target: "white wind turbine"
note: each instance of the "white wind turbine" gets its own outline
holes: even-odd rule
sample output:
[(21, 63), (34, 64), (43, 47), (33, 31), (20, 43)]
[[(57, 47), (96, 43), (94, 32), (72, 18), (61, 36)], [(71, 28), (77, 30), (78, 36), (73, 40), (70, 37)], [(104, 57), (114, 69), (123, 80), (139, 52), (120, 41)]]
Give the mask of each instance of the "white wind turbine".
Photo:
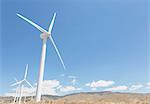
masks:
[[(16, 83), (15, 83), (10, 86), (14, 86), (18, 85), (17, 89), (16, 87), (16, 92), (14, 100), (14, 104), (16, 100), (18, 101), (18, 99), (19, 98), (19, 104), (21, 104), (22, 94), (22, 90), (24, 86), (25, 82), (27, 84), (32, 88), (33, 88), (31, 84), (27, 81), (27, 77), (28, 69), (28, 65), (27, 63), (24, 76), (23, 80), (17, 81), (16, 79)], [(18, 98), (16, 97), (19, 96), (19, 97)], [(19, 95), (18, 94), (19, 91)]]
[(45, 63), (46, 51), (46, 45), (47, 39), (50, 39), (55, 49), (62, 64), (65, 70), (65, 66), (62, 58), (56, 46), (51, 34), (52, 34), (52, 30), (54, 22), (56, 15), (56, 13), (54, 13), (54, 15), (48, 30), (47, 32), (46, 30), (42, 28), (38, 25), (33, 22), (25, 17), (19, 14), (16, 14), (21, 18), (35, 27), (41, 32), (41, 35), (40, 36), (43, 42), (42, 49), (41, 57), (40, 66), (38, 80), (36, 92), (36, 102), (39, 102), (41, 99), (41, 89), (43, 80), (44, 70)]
[[(14, 103), (18, 101), (18, 95), (19, 97), (18, 92), (20, 87), (19, 84), (16, 88), (15, 95), (14, 99), (13, 104), (16, 104)], [(14, 78), (16, 82), (17, 84), (18, 82), (19, 81), (15, 78)], [(12, 85), (11, 84), (11, 86), (12, 86)]]

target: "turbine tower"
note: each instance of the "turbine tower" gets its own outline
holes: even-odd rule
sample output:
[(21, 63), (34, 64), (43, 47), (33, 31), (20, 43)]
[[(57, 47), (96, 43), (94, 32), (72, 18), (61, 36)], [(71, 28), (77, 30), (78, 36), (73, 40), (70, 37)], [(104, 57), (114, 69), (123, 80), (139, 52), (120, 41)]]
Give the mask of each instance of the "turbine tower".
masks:
[[(20, 87), (19, 84), (16, 88), (14, 99), (13, 104), (16, 104), (14, 103), (18, 101), (18, 95), (19, 97), (18, 92)], [(17, 84), (18, 82), (19, 81), (15, 78), (14, 78), (16, 82)], [(12, 85), (11, 84), (11, 86), (12, 86)]]
[(38, 25), (33, 22), (27, 18), (19, 14), (17, 14), (18, 16), (27, 22), (32, 25), (36, 28), (41, 32), (40, 38), (41, 38), (43, 42), (42, 49), (41, 57), (40, 66), (38, 78), (38, 80), (36, 92), (36, 102), (39, 102), (41, 99), (41, 89), (43, 80), (44, 70), (45, 63), (46, 51), (46, 45), (47, 39), (50, 39), (53, 45), (60, 60), (62, 64), (64, 69), (65, 69), (65, 66), (62, 58), (59, 52), (57, 47), (56, 46), (51, 34), (52, 34), (52, 30), (54, 22), (56, 15), (56, 13), (54, 13), (54, 15), (50, 24), (48, 31), (47, 31)]
[[(17, 81), (16, 79), (16, 83), (15, 83), (10, 86), (14, 86), (18, 85), (18, 87), (16, 89), (16, 93), (14, 99), (14, 103), (13, 104), (15, 103), (16, 99), (19, 100), (19, 104), (21, 104), (22, 94), (22, 90), (24, 86), (25, 82), (26, 83), (32, 88), (33, 88), (31, 84), (27, 81), (27, 77), (28, 69), (28, 65), (27, 63), (26, 68), (23, 80)], [(18, 94), (18, 88), (19, 90), (19, 99), (17, 98)]]

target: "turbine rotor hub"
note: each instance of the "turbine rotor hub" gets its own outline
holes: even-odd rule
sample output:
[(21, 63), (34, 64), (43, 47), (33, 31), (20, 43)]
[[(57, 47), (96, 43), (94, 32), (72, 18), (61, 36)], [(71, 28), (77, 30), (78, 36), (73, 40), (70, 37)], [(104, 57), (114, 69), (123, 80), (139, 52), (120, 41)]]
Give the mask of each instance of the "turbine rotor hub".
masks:
[(51, 35), (47, 33), (46, 33), (42, 33), (40, 36), (41, 39), (46, 39)]

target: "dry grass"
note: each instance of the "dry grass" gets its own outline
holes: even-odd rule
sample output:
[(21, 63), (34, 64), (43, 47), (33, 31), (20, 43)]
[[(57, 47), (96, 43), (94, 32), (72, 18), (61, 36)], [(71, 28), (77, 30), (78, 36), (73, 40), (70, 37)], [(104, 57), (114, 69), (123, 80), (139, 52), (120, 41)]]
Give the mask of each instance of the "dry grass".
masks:
[[(57, 99), (51, 99), (47, 97), (44, 97), (42, 101), (42, 102), (37, 103), (33, 101), (29, 100), (31, 99), (26, 99), (26, 102), (24, 103), (22, 102), (21, 104), (150, 104), (150, 94), (127, 94), (117, 93), (101, 94), (102, 93), (98, 94), (99, 93), (94, 94), (80, 93), (81, 94), (77, 94), (61, 97)], [(10, 102), (14, 101), (12, 99), (10, 100), (2, 100), (1, 98), (0, 102), (1, 100), (0, 104), (13, 104)], [(18, 104), (17, 102), (16, 104)]]

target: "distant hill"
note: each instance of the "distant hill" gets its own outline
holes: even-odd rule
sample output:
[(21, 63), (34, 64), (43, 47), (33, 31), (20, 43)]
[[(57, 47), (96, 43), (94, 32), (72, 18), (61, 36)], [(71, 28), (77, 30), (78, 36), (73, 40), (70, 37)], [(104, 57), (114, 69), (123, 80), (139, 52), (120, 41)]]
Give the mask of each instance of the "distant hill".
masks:
[[(37, 103), (40, 104), (150, 104), (150, 93), (145, 94), (141, 93), (128, 93), (112, 92), (84, 92), (80, 93), (76, 93), (63, 96), (56, 96), (46, 95), (42, 96), (42, 102), (44, 103)], [(13, 101), (13, 97), (0, 97), (0, 104), (9, 104)], [(31, 101), (31, 97), (27, 97), (26, 102), (26, 104), (36, 104), (35, 102)]]

